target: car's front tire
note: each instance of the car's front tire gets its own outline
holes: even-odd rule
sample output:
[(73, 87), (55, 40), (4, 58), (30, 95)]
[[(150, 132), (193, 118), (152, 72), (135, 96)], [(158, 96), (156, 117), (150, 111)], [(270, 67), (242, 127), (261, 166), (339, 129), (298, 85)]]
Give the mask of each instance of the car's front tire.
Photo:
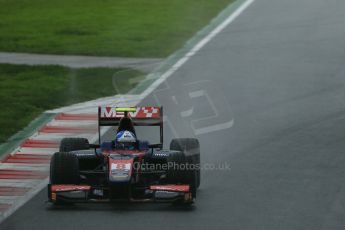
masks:
[(79, 163), (77, 156), (71, 153), (63, 152), (56, 152), (52, 157), (50, 165), (50, 183), (53, 184), (80, 184)]
[(177, 139), (173, 139), (170, 144), (170, 149), (176, 151), (171, 153), (173, 155), (168, 158), (168, 161), (173, 161), (174, 163), (181, 164), (191, 165), (195, 168), (186, 168), (178, 170), (173, 169), (171, 173), (173, 178), (179, 183), (185, 184), (189, 184), (190, 188), (193, 198), (197, 197), (196, 196), (196, 191), (200, 184), (200, 149), (198, 140), (193, 138), (181, 138)]
[[(79, 166), (79, 162), (77, 156), (72, 153), (61, 152), (57, 152), (52, 156), (50, 164), (50, 184), (53, 185), (70, 185), (68, 184), (74, 185), (78, 185), (80, 182)], [(66, 202), (65, 202), (57, 200), (53, 203), (58, 205), (62, 204), (66, 204)], [(48, 194), (48, 197), (50, 197), (50, 194)]]
[(170, 144), (170, 149), (182, 152), (185, 156), (186, 160), (187, 163), (192, 164), (196, 167), (195, 171), (197, 180), (196, 185), (197, 189), (200, 185), (201, 180), (200, 165), (200, 145), (198, 140), (194, 138), (176, 138), (178, 139), (173, 139)]

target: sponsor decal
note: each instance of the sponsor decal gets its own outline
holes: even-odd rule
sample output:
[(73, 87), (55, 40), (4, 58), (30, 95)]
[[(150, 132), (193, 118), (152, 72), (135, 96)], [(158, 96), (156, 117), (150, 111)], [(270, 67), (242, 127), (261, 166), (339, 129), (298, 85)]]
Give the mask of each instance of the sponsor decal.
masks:
[[(160, 117), (160, 108), (158, 107), (137, 107), (135, 112), (128, 112), (128, 116), (132, 118), (148, 118), (159, 119)], [(101, 110), (101, 118), (120, 118), (124, 117), (124, 112), (116, 110), (116, 107), (102, 107)]]
[(123, 176), (127, 177), (129, 174), (131, 168), (131, 164), (129, 163), (112, 163), (111, 168), (111, 174), (116, 176)]
[(115, 179), (113, 180), (121, 179), (125, 179), (130, 178), (131, 174), (132, 166), (133, 159), (125, 160), (122, 159), (120, 160), (115, 159), (117, 160), (110, 160), (110, 170), (109, 174), (110, 178)]

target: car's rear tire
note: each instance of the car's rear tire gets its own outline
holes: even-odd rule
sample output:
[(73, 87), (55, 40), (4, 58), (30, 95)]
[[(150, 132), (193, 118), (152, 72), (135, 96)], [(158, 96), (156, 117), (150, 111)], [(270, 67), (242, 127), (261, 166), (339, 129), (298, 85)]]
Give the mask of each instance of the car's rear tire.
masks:
[(60, 146), (59, 151), (62, 152), (68, 152), (78, 150), (85, 150), (90, 148), (89, 143), (89, 141), (85, 138), (63, 138), (60, 143)]
[(50, 184), (80, 184), (79, 163), (77, 156), (71, 153), (61, 152), (57, 152), (52, 156), (50, 166)]

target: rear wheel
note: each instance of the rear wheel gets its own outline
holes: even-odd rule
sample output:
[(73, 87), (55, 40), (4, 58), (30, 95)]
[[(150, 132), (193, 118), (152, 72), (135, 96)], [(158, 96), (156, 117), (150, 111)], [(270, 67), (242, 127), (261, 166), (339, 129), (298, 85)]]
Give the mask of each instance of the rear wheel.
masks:
[(60, 143), (60, 147), (59, 151), (62, 152), (68, 152), (78, 150), (85, 150), (90, 148), (88, 140), (85, 138), (63, 138)]

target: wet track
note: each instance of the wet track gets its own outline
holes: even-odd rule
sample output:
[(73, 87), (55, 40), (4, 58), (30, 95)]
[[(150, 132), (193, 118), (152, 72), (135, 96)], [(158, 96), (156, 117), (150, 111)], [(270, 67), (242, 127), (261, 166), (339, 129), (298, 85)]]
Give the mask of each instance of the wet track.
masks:
[[(142, 104), (163, 104), (167, 117), (165, 138), (167, 145), (172, 136), (189, 136), (195, 132), (200, 140), (203, 164), (230, 164), (231, 170), (202, 170), (202, 181), (196, 205), (189, 209), (176, 208), (163, 204), (109, 204), (78, 205), (62, 208), (54, 208), (46, 202), (46, 189), (40, 193), (0, 225), (1, 230), (30, 229), (178, 229), (317, 229), (345, 229), (345, 223), (345, 18), (345, 2), (341, 0), (258, 0), (234, 22), (193, 57)], [(211, 119), (215, 111), (220, 113)]]

